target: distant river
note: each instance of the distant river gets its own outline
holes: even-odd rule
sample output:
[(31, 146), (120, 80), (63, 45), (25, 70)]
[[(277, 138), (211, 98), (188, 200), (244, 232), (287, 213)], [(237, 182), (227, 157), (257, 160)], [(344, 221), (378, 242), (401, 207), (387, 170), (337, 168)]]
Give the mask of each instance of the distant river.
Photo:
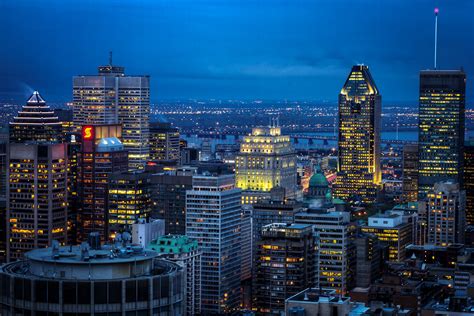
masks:
[[(397, 140), (418, 141), (418, 132), (414, 130), (412, 131), (399, 131), (398, 133), (394, 131), (390, 131), (382, 132), (381, 136), (383, 140)], [(335, 141), (329, 141), (325, 142), (321, 140), (316, 140), (310, 145), (307, 139), (300, 139), (297, 144), (293, 141), (295, 148), (299, 149), (318, 148), (324, 148), (333, 147), (338, 143)], [(236, 142), (236, 138), (232, 135), (228, 135), (225, 139), (210, 139), (213, 149), (218, 144), (232, 144)], [(201, 146), (202, 141), (203, 140), (196, 135), (191, 135), (189, 138), (185, 135), (180, 136), (187, 141), (189, 145), (198, 147)], [(311, 136), (311, 135), (320, 136), (334, 136), (334, 133), (330, 132), (312, 132), (310, 133), (299, 133), (299, 134)], [(466, 134), (465, 139), (474, 138), (474, 130), (469, 130)]]

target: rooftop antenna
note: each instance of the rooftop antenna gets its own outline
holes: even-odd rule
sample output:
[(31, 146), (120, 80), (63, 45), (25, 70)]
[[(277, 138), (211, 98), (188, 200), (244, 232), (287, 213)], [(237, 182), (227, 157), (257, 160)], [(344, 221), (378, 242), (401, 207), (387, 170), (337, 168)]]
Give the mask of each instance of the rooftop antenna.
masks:
[(112, 66), (112, 60), (113, 54), (111, 50), (109, 53), (109, 65)]
[(437, 67), (437, 46), (438, 28), (438, 18), (439, 8), (436, 7), (434, 10), (435, 16), (435, 30), (434, 53), (434, 68), (436, 71)]

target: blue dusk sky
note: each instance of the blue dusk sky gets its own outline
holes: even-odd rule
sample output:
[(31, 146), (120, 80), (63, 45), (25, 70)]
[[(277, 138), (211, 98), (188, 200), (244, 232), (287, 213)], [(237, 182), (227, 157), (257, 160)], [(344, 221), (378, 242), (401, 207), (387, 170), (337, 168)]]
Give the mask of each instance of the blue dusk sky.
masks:
[(151, 92), (152, 100), (188, 98), (321, 100), (335, 101), (352, 65), (363, 63), (369, 66), (385, 102), (408, 102), (416, 106), (418, 95), (418, 80), (419, 70), (433, 67), (434, 25), (434, 7), (440, 7), (439, 30), (438, 67), (445, 69), (459, 69), (462, 65), (468, 76), (468, 103), (473, 101), (474, 53), (474, 0), (150, 0), (0, 0), (0, 100), (24, 100), (33, 89), (38, 89), (48, 101), (69, 101), (71, 97), (72, 76), (80, 74), (96, 74), (96, 66), (108, 63), (108, 52), (112, 50), (114, 64), (124, 66), (127, 74), (146, 74), (151, 76), (152, 88)]

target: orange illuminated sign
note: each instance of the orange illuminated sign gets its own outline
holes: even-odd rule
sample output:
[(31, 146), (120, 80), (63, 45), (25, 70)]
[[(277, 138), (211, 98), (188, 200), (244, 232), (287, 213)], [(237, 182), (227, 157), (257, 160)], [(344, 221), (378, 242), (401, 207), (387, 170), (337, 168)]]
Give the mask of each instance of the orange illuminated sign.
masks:
[(93, 134), (94, 130), (93, 126), (84, 126), (82, 131), (82, 135), (84, 140), (91, 140), (93, 138)]

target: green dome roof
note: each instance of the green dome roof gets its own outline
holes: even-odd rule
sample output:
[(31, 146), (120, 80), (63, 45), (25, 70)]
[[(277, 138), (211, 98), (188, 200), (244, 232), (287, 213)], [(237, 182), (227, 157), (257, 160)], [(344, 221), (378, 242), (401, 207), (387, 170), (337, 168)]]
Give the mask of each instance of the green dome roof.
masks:
[(316, 173), (310, 178), (309, 185), (311, 187), (328, 187), (329, 184), (325, 176), (321, 173)]

